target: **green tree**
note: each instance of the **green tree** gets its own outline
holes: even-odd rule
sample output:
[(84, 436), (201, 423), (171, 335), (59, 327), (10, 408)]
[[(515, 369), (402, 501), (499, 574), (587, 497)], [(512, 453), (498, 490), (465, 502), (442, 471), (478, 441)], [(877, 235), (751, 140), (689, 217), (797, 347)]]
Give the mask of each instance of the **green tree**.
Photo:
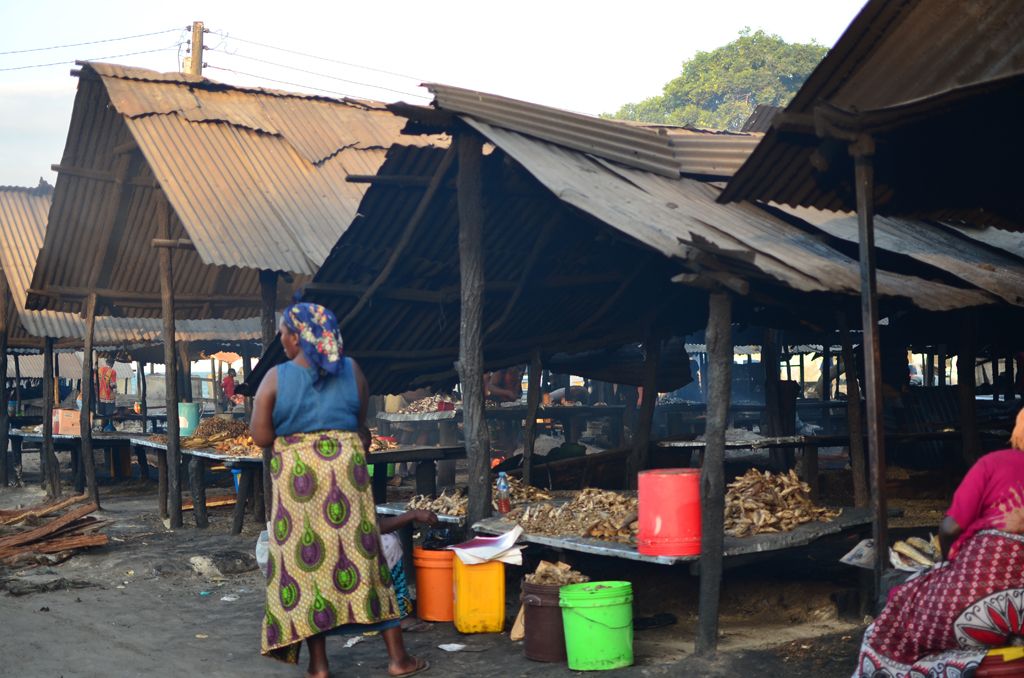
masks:
[(617, 113), (601, 116), (627, 120), (715, 129), (739, 130), (758, 104), (782, 106), (788, 102), (827, 52), (827, 48), (813, 42), (806, 44), (789, 44), (778, 36), (745, 29), (735, 41), (709, 52), (699, 52), (691, 59), (683, 63), (681, 75), (666, 84), (661, 95), (622, 106)]

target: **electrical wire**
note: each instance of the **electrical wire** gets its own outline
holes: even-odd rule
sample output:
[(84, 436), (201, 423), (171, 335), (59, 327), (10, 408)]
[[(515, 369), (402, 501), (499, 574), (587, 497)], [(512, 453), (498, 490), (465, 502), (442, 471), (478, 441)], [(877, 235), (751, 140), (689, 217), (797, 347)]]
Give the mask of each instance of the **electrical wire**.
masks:
[(166, 30), (148, 33), (98, 40), (85, 42), (19, 50), (6, 51), (0, 52), (0, 56), (26, 53), (83, 46), (103, 43), (120, 41), (138, 38), (155, 36), (178, 31), (178, 27)]
[(346, 93), (293, 82), (275, 79), (251, 73), (204, 63), (204, 68), (228, 72), (243, 76), (250, 77), (271, 82), (337, 95), (346, 98), (357, 99), (361, 99), (364, 97), (359, 97)]
[[(179, 45), (171, 45), (173, 46), (113, 55), (100, 56), (83, 60), (85, 61), (96, 61), (153, 53), (178, 49)], [(39, 64), (11, 67), (0, 68), (0, 72), (7, 71), (13, 71), (53, 66), (73, 64), (77, 62), (75, 59)]]
[(376, 72), (425, 83), (426, 79), (377, 68), (330, 58), (272, 45), (260, 42), (237, 37), (225, 32), (215, 31), (209, 31), (209, 32), (227, 39), (296, 55), (318, 60)]
[(271, 61), (238, 53), (227, 52), (219, 50), (224, 54), (277, 67), (283, 68), (315, 76), (339, 81), (364, 87), (368, 87), (408, 96), (429, 100), (431, 97), (421, 94), (396, 89), (384, 86), (363, 82), (355, 81), (344, 78)]

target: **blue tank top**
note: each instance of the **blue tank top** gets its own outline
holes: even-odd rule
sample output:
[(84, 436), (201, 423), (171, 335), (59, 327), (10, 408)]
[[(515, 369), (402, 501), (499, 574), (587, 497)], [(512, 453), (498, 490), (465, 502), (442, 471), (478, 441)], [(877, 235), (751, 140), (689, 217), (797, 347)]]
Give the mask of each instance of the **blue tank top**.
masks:
[(273, 423), (277, 436), (326, 430), (357, 431), (360, 406), (359, 394), (351, 359), (344, 357), (344, 368), (339, 376), (326, 378), (319, 389), (315, 389), (313, 384), (316, 373), (313, 368), (305, 368), (288, 361), (277, 366), (277, 394), (273, 412)]

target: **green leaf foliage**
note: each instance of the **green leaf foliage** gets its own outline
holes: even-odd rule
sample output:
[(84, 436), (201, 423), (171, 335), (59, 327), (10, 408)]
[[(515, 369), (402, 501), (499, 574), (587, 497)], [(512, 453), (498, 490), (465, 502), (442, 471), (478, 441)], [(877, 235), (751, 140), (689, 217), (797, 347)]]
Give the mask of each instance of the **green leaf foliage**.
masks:
[(777, 35), (769, 35), (762, 31), (751, 32), (747, 29), (735, 40), (724, 46), (709, 52), (699, 52), (691, 59), (683, 63), (681, 75), (666, 84), (661, 95), (622, 106), (618, 112), (603, 117), (662, 124), (692, 126), (701, 128), (739, 130), (758, 104), (785, 106), (826, 53), (828, 49), (813, 42), (806, 44), (789, 44)]

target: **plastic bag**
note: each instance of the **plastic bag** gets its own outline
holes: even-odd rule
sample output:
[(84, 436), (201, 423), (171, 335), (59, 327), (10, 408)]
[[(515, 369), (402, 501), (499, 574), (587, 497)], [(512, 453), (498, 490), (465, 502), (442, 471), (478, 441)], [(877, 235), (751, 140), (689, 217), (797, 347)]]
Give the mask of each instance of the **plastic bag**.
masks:
[(257, 539), (255, 547), (255, 556), (258, 566), (266, 579), (269, 574), (268, 568), (269, 552), (269, 538), (268, 531), (264, 530), (260, 534)]

